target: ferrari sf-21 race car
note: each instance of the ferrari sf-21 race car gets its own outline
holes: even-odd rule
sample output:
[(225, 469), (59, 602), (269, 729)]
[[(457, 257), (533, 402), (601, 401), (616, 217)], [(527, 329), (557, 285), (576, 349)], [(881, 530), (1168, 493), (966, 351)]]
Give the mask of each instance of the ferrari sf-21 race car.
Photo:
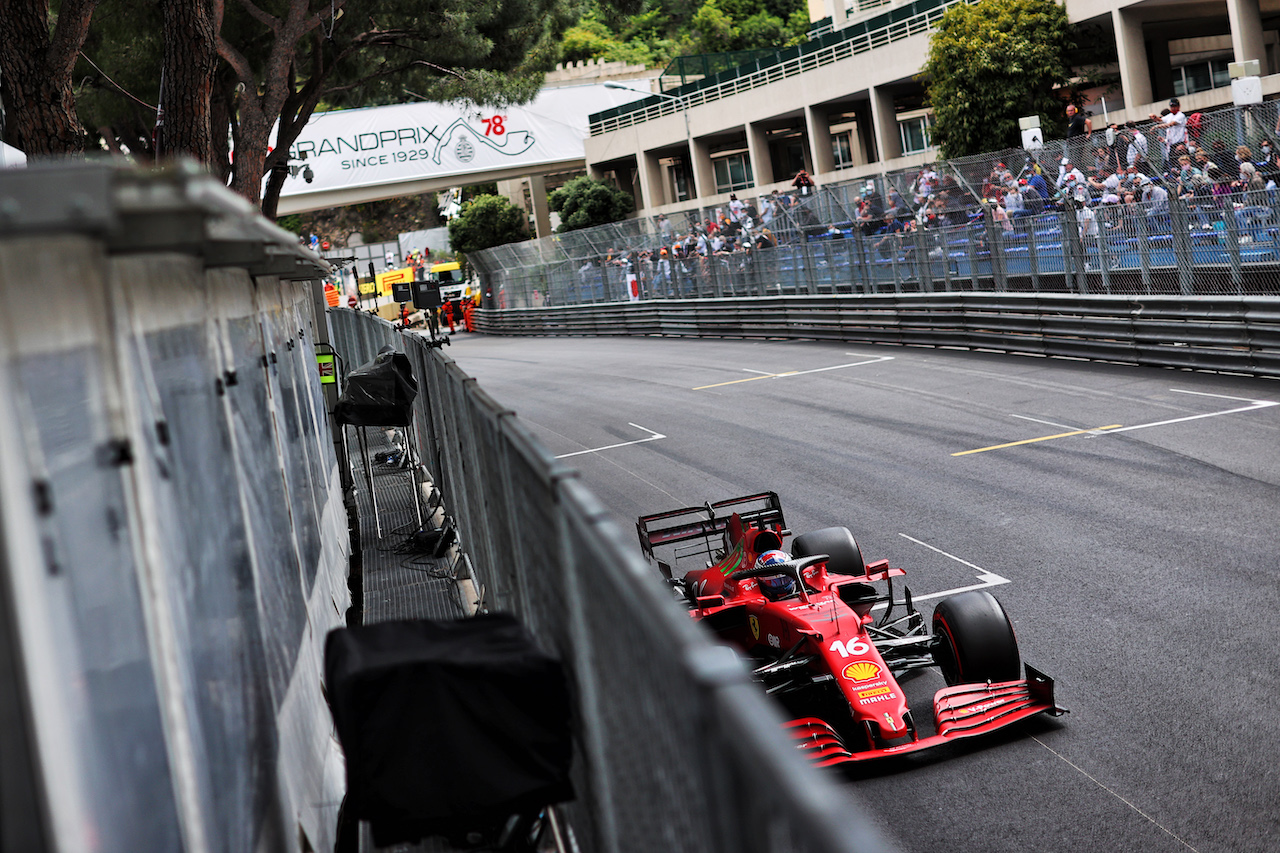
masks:
[[(906, 574), (883, 559), (867, 564), (853, 535), (844, 527), (823, 528), (793, 538), (789, 555), (782, 550), (784, 537), (789, 536), (778, 495), (768, 492), (640, 517), (637, 527), (642, 549), (690, 609), (691, 616), (745, 654), (755, 678), (795, 716), (785, 726), (812, 763), (823, 766), (897, 756), (997, 730), (1038, 714), (1058, 716), (1066, 712), (1054, 702), (1054, 680), (1028, 665), (1023, 675), (1014, 628), (1000, 603), (987, 590), (970, 590), (949, 596), (935, 606), (931, 635), (905, 586), (902, 601), (894, 598), (893, 579)], [(899, 682), (906, 674), (937, 665), (948, 686), (934, 694), (936, 734), (920, 736)], [(687, 559), (697, 559), (700, 567), (674, 577), (672, 567)]]

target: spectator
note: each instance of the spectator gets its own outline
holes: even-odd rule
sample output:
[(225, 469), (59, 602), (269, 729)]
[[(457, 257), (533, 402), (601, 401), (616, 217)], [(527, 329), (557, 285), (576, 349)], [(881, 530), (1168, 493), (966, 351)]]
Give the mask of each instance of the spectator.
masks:
[(796, 174), (792, 183), (793, 186), (801, 196), (807, 196), (813, 191), (815, 185), (808, 173), (802, 168)]
[(735, 222), (740, 222), (746, 207), (745, 203), (738, 199), (736, 194), (731, 193), (728, 206), (729, 210), (729, 219)]
[(1259, 148), (1259, 158), (1253, 162), (1260, 167), (1275, 165), (1276, 157), (1271, 141), (1265, 137), (1260, 141)]
[(910, 207), (895, 187), (891, 185), (889, 191), (888, 206), (887, 211), (891, 213), (896, 217), (905, 217), (910, 216), (911, 212)]
[(1016, 182), (1004, 192), (1004, 207), (1010, 217), (1017, 218), (1027, 215), (1028, 212), (1023, 198), (1022, 191), (1025, 185), (1025, 181), (1021, 183)]
[(1039, 196), (1041, 204), (1047, 203), (1051, 195), (1050, 189), (1047, 181), (1042, 173), (1038, 170), (1033, 172), (1027, 179), (1027, 186)]
[(1126, 167), (1125, 171), (1124, 186), (1132, 188), (1137, 187), (1146, 176), (1141, 172), (1136, 164), (1131, 164)]
[(1074, 159), (1081, 159), (1087, 150), (1088, 141), (1092, 131), (1091, 123), (1080, 112), (1075, 104), (1068, 104), (1066, 108), (1068, 157)]
[(1008, 212), (1005, 206), (1006, 196), (998, 192), (995, 201), (992, 211), (994, 221), (1000, 228), (999, 234), (1003, 237), (1012, 234), (1014, 227)]
[(886, 260), (895, 257), (899, 254), (902, 244), (901, 235), (907, 228), (907, 223), (886, 212), (883, 216), (882, 225), (874, 232), (879, 238), (875, 244), (875, 250), (878, 257)]
[(1195, 165), (1203, 174), (1207, 174), (1211, 168), (1218, 168), (1217, 162), (1211, 160), (1208, 152), (1204, 148), (1197, 149), (1193, 156), (1193, 161)]
[(934, 193), (937, 188), (938, 182), (938, 176), (932, 165), (925, 165), (920, 171), (915, 182), (915, 191), (917, 204), (923, 203), (926, 199)]
[(1091, 188), (1103, 194), (1110, 193), (1118, 196), (1127, 174), (1127, 168), (1122, 164), (1116, 163), (1112, 172), (1099, 179), (1091, 179), (1089, 183)]
[(1128, 143), (1126, 150), (1126, 164), (1134, 166), (1140, 171), (1145, 168), (1148, 155), (1148, 143), (1145, 134), (1138, 126), (1132, 124), (1126, 128)]
[(1260, 191), (1266, 189), (1266, 184), (1254, 163), (1246, 161), (1239, 164), (1238, 171), (1238, 178), (1233, 185), (1237, 191)]
[(1083, 174), (1074, 166), (1069, 157), (1065, 157), (1061, 160), (1058, 178), (1055, 185), (1059, 191), (1063, 190), (1069, 184), (1073, 182), (1078, 186), (1082, 186), (1086, 183)]
[(1142, 200), (1147, 206), (1146, 217), (1151, 220), (1167, 216), (1169, 212), (1168, 192), (1162, 187), (1155, 184), (1150, 178), (1144, 177), (1141, 184), (1142, 190)]
[(1109, 148), (1104, 146), (1097, 146), (1094, 152), (1094, 172), (1104, 175), (1111, 174), (1115, 169), (1117, 165), (1117, 160), (1112, 154)]
[(1024, 210), (1026, 215), (1033, 216), (1043, 213), (1048, 199), (1034, 184), (1036, 178), (1041, 185), (1045, 185), (1043, 177), (1038, 175), (1032, 175), (1032, 177), (1020, 180), (1019, 185), (1019, 192), (1021, 196)]
[(1166, 153), (1173, 151), (1177, 146), (1182, 145), (1186, 142), (1186, 115), (1180, 111), (1180, 102), (1176, 97), (1169, 101), (1168, 111), (1160, 115), (1150, 114), (1150, 119), (1159, 122), (1159, 126), (1164, 130), (1163, 142)]

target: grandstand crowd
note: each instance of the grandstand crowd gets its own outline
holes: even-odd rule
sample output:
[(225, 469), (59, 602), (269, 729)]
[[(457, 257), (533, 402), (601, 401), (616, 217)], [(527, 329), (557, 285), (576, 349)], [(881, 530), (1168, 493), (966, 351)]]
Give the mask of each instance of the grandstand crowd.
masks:
[[(732, 194), (724, 207), (684, 214), (678, 224), (662, 214), (631, 246), (609, 248), (602, 256), (581, 260), (577, 273), (582, 286), (624, 280), (632, 298), (674, 294), (672, 282), (722, 274), (741, 276), (752, 272), (759, 252), (783, 245), (832, 239), (860, 239), (869, 259), (907, 258), (918, 249), (939, 258), (946, 241), (929, 233), (972, 227), (982, 250), (993, 239), (1023, 239), (1036, 222), (1070, 208), (1080, 237), (1087, 243), (1112, 235), (1133, 235), (1140, 217), (1144, 236), (1171, 232), (1170, 201), (1177, 199), (1188, 216), (1188, 228), (1231, 233), (1241, 243), (1277, 238), (1277, 184), (1280, 180), (1280, 154), (1270, 136), (1255, 132), (1250, 146), (1235, 129), (1219, 123), (1210, 133), (1200, 114), (1184, 115), (1175, 98), (1167, 109), (1147, 122), (1119, 124), (1081, 134), (1039, 151), (1007, 152), (1010, 165), (990, 156), (986, 164), (943, 162), (861, 183), (856, 193), (820, 193), (808, 173), (798, 172), (789, 192), (775, 190), (751, 200)], [(535, 302), (549, 305), (548, 294), (537, 294)]]

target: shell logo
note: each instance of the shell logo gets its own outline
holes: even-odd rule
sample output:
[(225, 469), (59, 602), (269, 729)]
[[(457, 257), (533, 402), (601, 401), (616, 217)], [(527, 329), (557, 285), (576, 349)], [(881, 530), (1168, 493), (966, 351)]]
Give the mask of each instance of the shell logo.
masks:
[(850, 664), (844, 669), (843, 674), (845, 677), (856, 682), (867, 681), (878, 677), (881, 671), (881, 667), (874, 663), (867, 661), (859, 661)]

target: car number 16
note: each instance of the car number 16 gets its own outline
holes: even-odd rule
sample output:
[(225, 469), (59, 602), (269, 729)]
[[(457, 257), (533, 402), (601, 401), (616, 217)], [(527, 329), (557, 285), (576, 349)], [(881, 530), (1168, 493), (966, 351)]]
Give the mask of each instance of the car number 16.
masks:
[(871, 646), (866, 642), (860, 639), (855, 638), (846, 646), (842, 641), (838, 640), (833, 641), (829, 648), (830, 651), (843, 657), (860, 656), (864, 655), (871, 650)]

